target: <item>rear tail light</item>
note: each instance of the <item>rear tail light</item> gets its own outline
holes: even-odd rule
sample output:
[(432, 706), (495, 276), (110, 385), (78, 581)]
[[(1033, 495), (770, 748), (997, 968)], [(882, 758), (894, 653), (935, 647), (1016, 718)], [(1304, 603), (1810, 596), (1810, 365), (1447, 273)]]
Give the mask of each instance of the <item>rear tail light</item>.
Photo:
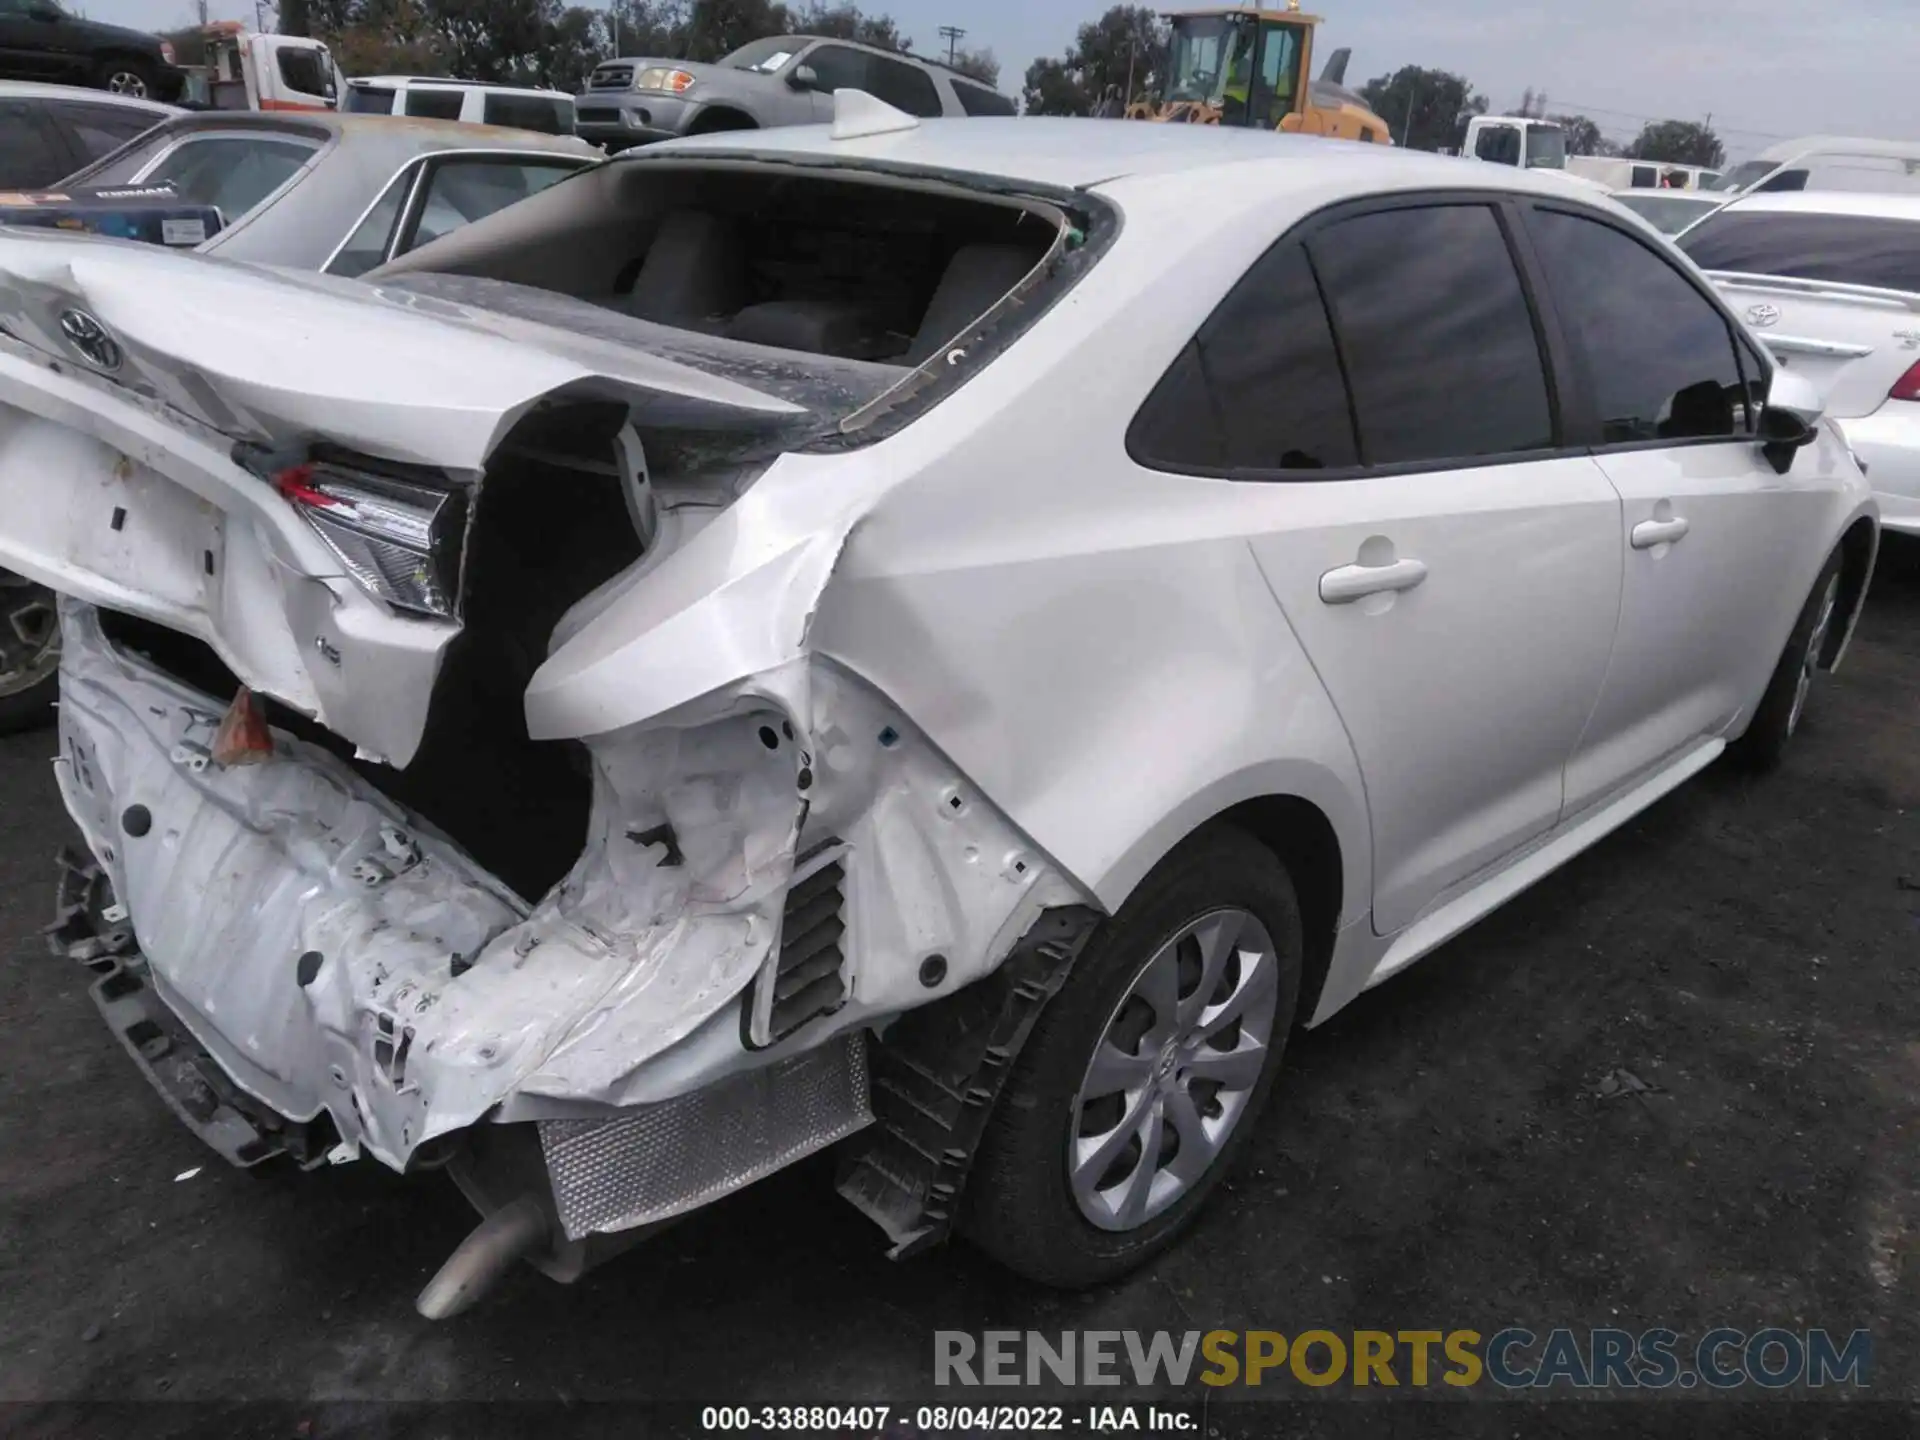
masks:
[(277, 491), (302, 515), (363, 589), (396, 609), (446, 619), (458, 618), (468, 504), (465, 491), (351, 467), (323, 459), (283, 469), (272, 478)]
[(1899, 400), (1920, 401), (1920, 362), (1916, 362), (1895, 384), (1890, 392), (1889, 398)]
[(176, 55), (171, 43), (162, 38), (159, 46), (162, 59), (168, 65), (176, 64)]

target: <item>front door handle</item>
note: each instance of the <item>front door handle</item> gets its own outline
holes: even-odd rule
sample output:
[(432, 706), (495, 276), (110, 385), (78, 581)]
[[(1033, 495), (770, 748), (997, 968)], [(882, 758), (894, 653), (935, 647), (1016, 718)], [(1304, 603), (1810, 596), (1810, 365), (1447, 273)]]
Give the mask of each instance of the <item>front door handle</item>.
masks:
[(1420, 585), (1427, 576), (1427, 567), (1416, 559), (1402, 559), (1382, 566), (1348, 565), (1323, 573), (1319, 586), (1320, 598), (1327, 604), (1347, 604), (1376, 593), (1405, 591)]
[(1668, 519), (1644, 521), (1632, 528), (1631, 535), (1631, 544), (1633, 548), (1641, 550), (1651, 549), (1661, 544), (1677, 542), (1688, 534), (1690, 529), (1690, 522), (1681, 516)]

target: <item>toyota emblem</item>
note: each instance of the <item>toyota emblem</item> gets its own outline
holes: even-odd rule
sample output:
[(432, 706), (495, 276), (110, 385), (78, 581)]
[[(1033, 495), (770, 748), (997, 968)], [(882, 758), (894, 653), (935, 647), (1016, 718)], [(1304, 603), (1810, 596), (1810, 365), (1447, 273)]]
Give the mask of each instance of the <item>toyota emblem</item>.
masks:
[(123, 363), (123, 353), (120, 346), (94, 317), (82, 310), (70, 309), (60, 313), (59, 322), (62, 333), (75, 350), (89, 363), (98, 369), (107, 372), (117, 371)]
[(1779, 308), (1771, 304), (1762, 303), (1750, 307), (1746, 313), (1746, 319), (1751, 326), (1761, 329), (1770, 328), (1780, 320), (1782, 313)]

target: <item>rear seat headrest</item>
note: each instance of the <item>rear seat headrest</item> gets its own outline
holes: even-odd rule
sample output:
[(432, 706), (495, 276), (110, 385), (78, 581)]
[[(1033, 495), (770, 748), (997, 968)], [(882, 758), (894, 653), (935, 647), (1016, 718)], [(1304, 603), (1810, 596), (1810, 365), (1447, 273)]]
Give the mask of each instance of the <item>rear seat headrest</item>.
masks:
[(964, 327), (987, 311), (1018, 283), (1037, 262), (1035, 253), (1019, 246), (983, 243), (963, 246), (952, 256), (930, 301), (903, 363), (917, 366), (957, 336)]
[(678, 210), (664, 217), (644, 258), (627, 299), (628, 312), (646, 320), (683, 325), (709, 322), (736, 313), (749, 298), (747, 269), (737, 223), (726, 217), (698, 210)]

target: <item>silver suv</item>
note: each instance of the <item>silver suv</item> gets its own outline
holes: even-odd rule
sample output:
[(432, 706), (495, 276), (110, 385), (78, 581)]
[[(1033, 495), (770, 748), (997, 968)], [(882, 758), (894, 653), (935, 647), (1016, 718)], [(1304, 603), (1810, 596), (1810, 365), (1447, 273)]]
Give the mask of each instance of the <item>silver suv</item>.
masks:
[(835, 89), (860, 89), (905, 112), (921, 117), (1015, 115), (1015, 104), (995, 90), (940, 63), (847, 41), (806, 36), (777, 36), (754, 41), (714, 63), (652, 58), (622, 58), (597, 65), (577, 103), (577, 134), (613, 150), (691, 134), (831, 121)]

